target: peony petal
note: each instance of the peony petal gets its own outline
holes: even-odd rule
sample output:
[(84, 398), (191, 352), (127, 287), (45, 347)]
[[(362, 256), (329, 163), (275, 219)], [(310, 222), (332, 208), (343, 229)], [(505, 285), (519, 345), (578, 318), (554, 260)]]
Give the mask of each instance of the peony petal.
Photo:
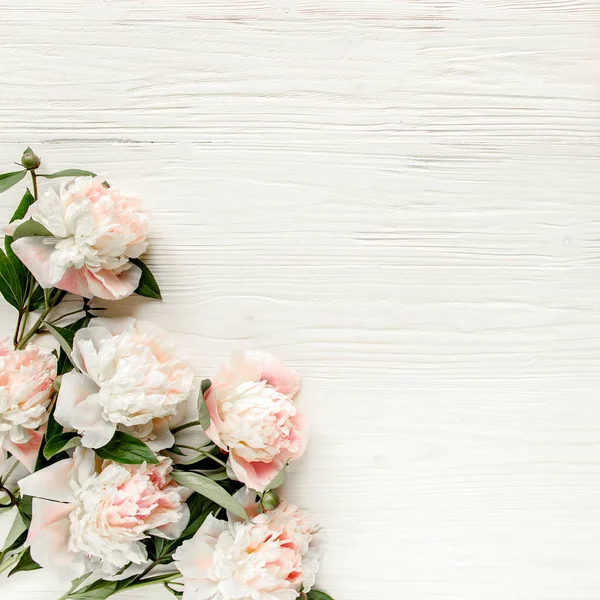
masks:
[(266, 381), (270, 385), (281, 393), (291, 398), (295, 396), (299, 390), (300, 386), (300, 379), (298, 373), (293, 369), (285, 365), (279, 358), (267, 353), (253, 353), (258, 355), (261, 359), (263, 364), (262, 369), (261, 379)]
[(304, 453), (307, 447), (309, 436), (309, 423), (307, 418), (301, 414), (297, 414), (290, 419), (293, 426), (291, 434), (291, 441), (296, 443), (297, 450), (289, 453), (289, 458), (285, 457), (286, 463), (289, 459), (294, 460), (299, 459)]
[(55, 287), (89, 299), (93, 298), (93, 294), (90, 290), (86, 276), (85, 277), (86, 268), (77, 269), (74, 267), (69, 267)]
[(30, 431), (30, 438), (25, 444), (18, 444), (14, 443), (9, 440), (6, 449), (22, 464), (31, 472), (34, 471), (44, 434), (39, 431)]
[(99, 389), (97, 385), (93, 382), (91, 378), (83, 374), (75, 372), (70, 372), (63, 375), (54, 415), (55, 420), (64, 427), (72, 428), (71, 417), (74, 408), (92, 394), (96, 393)]
[(41, 566), (53, 570), (69, 580), (82, 576), (85, 570), (82, 554), (76, 554), (69, 552), (68, 545), (70, 528), (69, 519), (64, 519), (46, 527), (31, 544), (31, 557)]
[(99, 317), (92, 320), (87, 327), (90, 328), (97, 327), (101, 327), (109, 331), (113, 336), (118, 335), (129, 329), (136, 327), (136, 319), (129, 317), (121, 317), (107, 318)]
[(107, 300), (118, 300), (124, 298), (133, 294), (139, 283), (141, 276), (141, 269), (135, 265), (132, 264), (130, 268), (119, 274), (109, 270), (105, 269), (94, 271), (87, 269), (85, 274), (90, 291), (99, 298)]
[[(243, 487), (235, 493), (233, 497), (243, 506), (250, 520), (259, 514), (258, 509), (259, 505), (257, 501), (257, 495), (256, 491), (252, 490), (247, 487)], [(239, 522), (243, 522), (244, 520), (230, 511), (227, 511), (227, 518), (229, 523)]]
[(41, 531), (50, 525), (64, 519), (68, 520), (69, 515), (75, 507), (75, 504), (56, 502), (36, 497), (34, 497), (32, 503), (32, 517), (30, 526), (28, 532), (27, 543), (30, 544), (37, 539)]
[(76, 367), (80, 370), (86, 373), (95, 381), (97, 380), (99, 364), (98, 363), (98, 351), (104, 341), (111, 338), (112, 334), (105, 326), (94, 325), (79, 330), (74, 337), (73, 344), (72, 357)]
[(179, 521), (166, 524), (150, 531), (148, 534), (172, 540), (178, 539), (189, 524), (190, 514), (189, 508), (187, 504), (183, 504), (181, 508), (181, 517)]
[(90, 396), (75, 407), (72, 412), (71, 417), (71, 423), (73, 428), (82, 434), (82, 446), (89, 448), (99, 448), (107, 444), (113, 436), (116, 429), (116, 424), (107, 422), (104, 418), (102, 410), (97, 393)]
[(52, 276), (52, 272), (55, 267), (51, 264), (51, 257), (54, 251), (54, 245), (45, 243), (43, 241), (54, 238), (49, 238), (41, 237), (26, 237), (18, 239), (12, 243), (11, 248), (32, 274), (42, 288), (51, 288), (57, 285), (64, 273), (59, 273), (59, 277)]
[(72, 490), (69, 484), (69, 476), (73, 467), (73, 459), (70, 458), (59, 461), (24, 478), (19, 481), (19, 485), (22, 495), (25, 495), (53, 500), (59, 502), (74, 502), (75, 498)]
[(170, 425), (168, 419), (157, 419), (159, 418), (153, 420), (153, 427), (152, 434), (156, 437), (151, 440), (143, 440), (153, 452), (158, 452), (172, 447), (175, 441), (175, 439), (170, 429)]
[(286, 462), (277, 459), (270, 463), (258, 462), (251, 463), (232, 453), (229, 453), (229, 463), (237, 478), (248, 487), (262, 493), (268, 485), (284, 466)]

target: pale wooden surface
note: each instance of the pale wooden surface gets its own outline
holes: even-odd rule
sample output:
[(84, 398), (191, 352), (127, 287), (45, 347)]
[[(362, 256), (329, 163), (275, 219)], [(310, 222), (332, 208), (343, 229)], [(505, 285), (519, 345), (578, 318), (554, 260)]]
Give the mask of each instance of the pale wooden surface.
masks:
[[(83, 2), (76, 0), (4, 1), (0, 7), (1, 163), (6, 168), (30, 143), (52, 170), (76, 165), (106, 173), (112, 182), (144, 197), (155, 224), (150, 261), (164, 290), (164, 304), (132, 300), (111, 311), (149, 317), (176, 334), (199, 376), (206, 376), (233, 347), (268, 348), (299, 369), (305, 379), (301, 402), (313, 421), (312, 445), (306, 458), (292, 469), (286, 497), (317, 512), (331, 539), (319, 582), (338, 600), (598, 600), (600, 596), (600, 86), (600, 1), (588, 0), (131, 0)], [(1, 599), (54, 600), (66, 584), (40, 572), (0, 581)], [(0, 218), (6, 220), (19, 193), (0, 196)], [(170, 596), (158, 589), (129, 594), (132, 599), (159, 600)], [(2, 305), (0, 332), (8, 334), (15, 315)]]

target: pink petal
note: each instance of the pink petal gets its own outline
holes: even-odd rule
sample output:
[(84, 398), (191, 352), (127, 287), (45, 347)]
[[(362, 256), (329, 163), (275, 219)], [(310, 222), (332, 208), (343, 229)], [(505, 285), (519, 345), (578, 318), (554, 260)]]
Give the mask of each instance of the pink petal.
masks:
[(89, 299), (93, 298), (93, 294), (90, 290), (86, 276), (87, 268), (77, 269), (74, 266), (65, 271), (64, 275), (56, 285), (57, 289), (58, 288)]
[(74, 408), (71, 415), (71, 419), (72, 427), (82, 434), (82, 446), (89, 448), (99, 448), (107, 444), (113, 436), (116, 429), (116, 425), (105, 420), (103, 414), (102, 407), (99, 402), (97, 395), (92, 395), (83, 401)]
[(16, 444), (9, 441), (6, 449), (22, 464), (31, 472), (34, 471), (44, 434), (39, 431), (31, 431), (30, 439), (24, 444)]
[(109, 331), (111, 335), (118, 335), (131, 328), (136, 327), (136, 319), (129, 317), (121, 317), (107, 318), (99, 317), (92, 320), (88, 326), (88, 328), (101, 327)]
[(211, 421), (210, 426), (205, 431), (206, 436), (223, 450), (228, 450), (227, 446), (221, 441), (219, 432), (223, 427), (223, 423), (218, 412), (218, 408), (217, 395), (224, 392), (218, 387), (213, 384), (205, 394), (205, 402)]
[[(258, 515), (258, 504), (256, 491), (252, 490), (247, 487), (243, 487), (235, 493), (233, 497), (243, 506), (250, 519), (251, 519)], [(243, 521), (243, 519), (231, 512), (227, 510), (227, 519), (230, 523)]]
[(272, 463), (256, 462), (251, 463), (230, 452), (229, 458), (229, 462), (233, 471), (238, 479), (248, 487), (259, 492), (264, 492), (266, 487), (280, 471), (286, 463), (276, 459)]
[(40, 286), (47, 289), (57, 285), (60, 277), (58, 279), (52, 275), (51, 255), (54, 253), (54, 245), (44, 243), (45, 237), (25, 237), (17, 240), (12, 243), (11, 248), (34, 276)]
[(189, 523), (190, 514), (189, 509), (187, 504), (183, 504), (181, 510), (181, 518), (179, 521), (166, 524), (150, 531), (148, 534), (172, 540), (179, 538)]
[(74, 408), (89, 396), (97, 392), (99, 388), (90, 378), (80, 373), (70, 372), (63, 375), (54, 416), (57, 422), (64, 427), (72, 428), (71, 421), (71, 416)]
[(32, 518), (28, 533), (27, 542), (29, 544), (35, 541), (38, 537), (41, 531), (52, 524), (68, 518), (69, 515), (76, 506), (72, 504), (52, 501), (34, 497), (32, 503)]
[(95, 271), (87, 270), (86, 275), (87, 280), (90, 291), (97, 297), (107, 300), (118, 300), (126, 297), (132, 294), (136, 289), (141, 277), (141, 269), (135, 265), (132, 264), (130, 268), (117, 275), (112, 271), (105, 269)]
[(305, 452), (308, 443), (309, 433), (309, 425), (308, 420), (303, 414), (298, 414), (290, 419), (292, 423), (293, 427), (292, 431), (290, 435), (292, 437), (291, 441), (296, 442), (297, 450), (289, 453), (289, 459), (295, 460), (301, 457)]
[(69, 484), (69, 476), (73, 467), (73, 460), (70, 458), (59, 461), (24, 478), (19, 481), (19, 486), (23, 495), (25, 495), (53, 500), (59, 502), (74, 502), (75, 498), (72, 490)]
[(286, 366), (279, 358), (267, 353), (255, 353), (261, 355), (263, 363), (261, 379), (265, 381), (281, 393), (291, 398), (295, 396), (299, 390), (300, 386), (300, 379), (298, 373), (293, 369)]
[(74, 579), (83, 575), (84, 570), (83, 555), (71, 553), (68, 548), (70, 525), (68, 519), (63, 519), (46, 527), (31, 544), (31, 557), (41, 566), (50, 569), (58, 573), (68, 580)]

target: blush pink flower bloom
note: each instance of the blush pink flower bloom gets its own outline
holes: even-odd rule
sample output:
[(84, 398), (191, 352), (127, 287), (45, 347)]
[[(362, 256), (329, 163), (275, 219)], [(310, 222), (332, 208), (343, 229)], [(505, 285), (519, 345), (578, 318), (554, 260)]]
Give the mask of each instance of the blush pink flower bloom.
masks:
[(250, 513), (255, 515), (250, 521), (245, 522), (228, 513), (228, 522), (209, 516), (192, 539), (183, 543), (174, 555), (176, 566), (182, 574), (185, 587), (183, 600), (296, 600), (301, 590), (308, 592), (312, 588), (325, 547), (324, 536), (311, 515), (283, 502), (274, 510), (258, 515), (256, 510), (255, 495), (243, 488), (235, 496), (244, 506), (254, 505), (254, 510), (249, 507)]
[(51, 569), (70, 579), (76, 578), (88, 572), (99, 572), (103, 577), (115, 575), (130, 563), (136, 566), (145, 564), (149, 559), (142, 541), (150, 535), (172, 539), (179, 537), (187, 525), (190, 512), (185, 502), (190, 492), (174, 482), (170, 476), (171, 460), (161, 456), (157, 465), (124, 465), (98, 459), (92, 450), (77, 447), (72, 457), (53, 464), (21, 480), (19, 484), (22, 494), (33, 496), (32, 517), (27, 540), (33, 559), (43, 567)]
[(53, 382), (56, 376), (56, 358), (50, 352), (31, 345), (22, 350), (13, 350), (7, 342), (0, 342), (0, 463), (4, 461), (7, 451), (16, 457), (28, 470), (33, 471), (44, 433), (39, 430), (47, 422), (49, 405), (53, 388)]
[(286, 465), (291, 460), (299, 458), (304, 452), (307, 440), (307, 428), (304, 418), (298, 414), (294, 398), (299, 389), (299, 377), (295, 371), (270, 354), (247, 351), (232, 354), (231, 360), (220, 367), (210, 389), (205, 393), (205, 402), (211, 418), (211, 425), (204, 433), (223, 450), (229, 453), (228, 463), (235, 476), (247, 486), (261, 492)]
[(114, 319), (96, 318), (87, 327), (78, 331), (74, 337), (72, 357), (79, 372), (73, 371), (63, 376), (54, 416), (57, 422), (82, 434), (82, 445), (91, 448), (101, 448), (111, 439), (117, 429), (145, 441), (155, 452), (170, 447), (175, 443), (170, 427), (185, 415), (187, 401), (195, 396), (192, 369), (182, 360), (165, 332), (149, 323), (130, 318)]
[[(148, 218), (139, 211), (141, 202), (137, 199), (126, 196), (113, 187), (107, 188), (102, 185), (103, 179), (99, 177), (79, 177), (61, 187), (59, 193), (51, 188), (29, 208), (24, 220), (32, 219), (42, 225), (51, 233), (52, 237), (23, 237), (13, 242), (12, 249), (32, 273), (43, 289), (55, 287), (88, 298), (97, 297), (108, 300), (120, 299), (133, 293), (139, 283), (141, 272), (139, 267), (131, 263), (130, 259), (139, 257), (147, 248)], [(22, 221), (12, 223), (6, 230), (10, 235)]]

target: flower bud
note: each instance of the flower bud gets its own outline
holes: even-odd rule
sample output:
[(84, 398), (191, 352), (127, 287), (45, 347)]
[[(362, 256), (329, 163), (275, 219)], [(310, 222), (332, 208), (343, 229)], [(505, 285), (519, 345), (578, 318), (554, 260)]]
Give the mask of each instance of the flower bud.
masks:
[(40, 158), (28, 147), (23, 154), (21, 159), (21, 163), (25, 168), (29, 170), (36, 169), (40, 166)]
[(280, 501), (278, 496), (275, 491), (270, 490), (264, 493), (262, 497), (261, 503), (263, 507), (266, 511), (273, 510), (279, 505)]

